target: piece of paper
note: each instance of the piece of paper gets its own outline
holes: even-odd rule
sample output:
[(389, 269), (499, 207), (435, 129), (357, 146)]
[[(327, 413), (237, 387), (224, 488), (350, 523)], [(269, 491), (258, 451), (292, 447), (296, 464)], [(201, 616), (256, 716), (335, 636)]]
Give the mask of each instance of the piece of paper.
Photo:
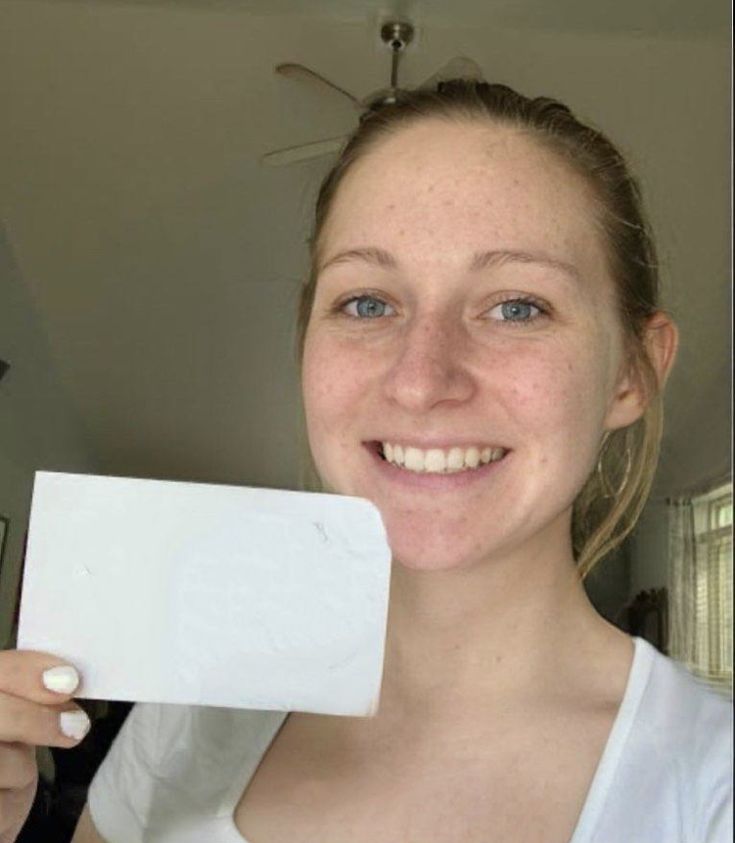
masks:
[(192, 704), (371, 717), (377, 711), (382, 675), (390, 576), (390, 553), (380, 515), (371, 502), (355, 497), (204, 484), (46, 472), (37, 472), (34, 486), (20, 612), (18, 648), (44, 650), (69, 660), (84, 678), (78, 695), (83, 698)]

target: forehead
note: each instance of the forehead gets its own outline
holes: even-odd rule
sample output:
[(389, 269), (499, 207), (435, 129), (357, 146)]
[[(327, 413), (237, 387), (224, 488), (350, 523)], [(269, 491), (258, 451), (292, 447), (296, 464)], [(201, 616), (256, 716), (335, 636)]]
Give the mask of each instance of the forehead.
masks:
[(606, 263), (592, 190), (573, 167), (527, 132), (509, 126), (429, 119), (401, 129), (381, 140), (350, 169), (337, 190), (322, 236), (320, 254), (326, 260), (334, 250), (372, 245), (400, 252), (405, 257), (443, 262), (462, 261), (469, 250), (492, 249), (541, 250), (553, 258), (574, 263), (584, 275), (599, 270)]

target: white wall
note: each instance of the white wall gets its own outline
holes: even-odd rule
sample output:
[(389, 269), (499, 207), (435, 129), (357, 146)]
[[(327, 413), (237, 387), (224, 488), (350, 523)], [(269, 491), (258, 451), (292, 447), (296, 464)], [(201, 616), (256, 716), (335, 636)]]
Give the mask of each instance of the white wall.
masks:
[(14, 258), (7, 231), (0, 220), (0, 358), (9, 363), (10, 368), (0, 383), (0, 513), (10, 521), (0, 576), (0, 647), (10, 646), (13, 611), (28, 518), (34, 472), (40, 469), (88, 472), (94, 470), (94, 461), (84, 443), (83, 433), (56, 374), (42, 325)]
[[(0, 133), (0, 190), (18, 256), (41, 309), (61, 372), (109, 473), (212, 482), (293, 484), (295, 369), (289, 358), (292, 291), (306, 270), (305, 245), (312, 196), (330, 158), (277, 169), (259, 165), (264, 151), (347, 132), (357, 119), (349, 100), (273, 74), (277, 61), (301, 61), (361, 97), (387, 84), (388, 55), (378, 47), (373, 18), (357, 10), (390, 6), (377, 0), (309, 0), (107, 0), (75, 1), (3, 0), (0, 4), (0, 80), (13, 80), (3, 91), (3, 129)], [(696, 481), (728, 460), (729, 397), (726, 391), (730, 327), (730, 49), (728, 33), (712, 39), (687, 23), (711, 15), (713, 5), (673, 0), (657, 25), (630, 33), (630, 20), (655, 18), (648, 3), (524, 0), (492, 4), (477, 0), (409, 3), (424, 10), (418, 40), (406, 54), (399, 79), (414, 85), (458, 53), (477, 59), (489, 80), (509, 83), (525, 93), (557, 95), (618, 142), (641, 177), (659, 242), (665, 300), (682, 324), (681, 352), (668, 392), (670, 449), (663, 467), (670, 488)], [(354, 23), (341, 22), (336, 7), (348, 7)]]

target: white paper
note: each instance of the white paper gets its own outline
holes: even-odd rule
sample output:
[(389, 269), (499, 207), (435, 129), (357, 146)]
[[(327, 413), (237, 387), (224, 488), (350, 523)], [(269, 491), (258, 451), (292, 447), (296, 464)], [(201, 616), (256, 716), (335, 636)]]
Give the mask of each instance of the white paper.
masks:
[(18, 648), (48, 651), (72, 662), (81, 672), (84, 680), (77, 696), (84, 698), (194, 704), (371, 717), (377, 710), (382, 674), (390, 578), (390, 553), (379, 511), (368, 501), (355, 497), (204, 484), (44, 472), (36, 472), (21, 602)]

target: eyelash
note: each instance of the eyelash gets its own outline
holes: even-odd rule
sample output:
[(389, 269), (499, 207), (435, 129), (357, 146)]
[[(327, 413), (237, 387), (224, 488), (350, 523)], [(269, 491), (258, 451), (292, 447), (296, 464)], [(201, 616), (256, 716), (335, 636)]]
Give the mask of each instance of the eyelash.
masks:
[[(510, 325), (521, 326), (530, 324), (549, 315), (549, 307), (539, 300), (531, 296), (513, 296), (493, 304), (489, 312), (504, 305), (512, 304), (529, 305), (539, 312), (525, 320), (497, 319), (492, 321), (503, 322)], [(346, 307), (362, 300), (373, 300), (389, 307), (392, 306), (380, 296), (368, 293), (358, 294), (338, 303), (334, 309), (335, 314), (342, 315), (357, 321), (371, 321), (381, 319), (385, 316), (371, 317), (361, 317), (357, 315), (346, 313)]]

